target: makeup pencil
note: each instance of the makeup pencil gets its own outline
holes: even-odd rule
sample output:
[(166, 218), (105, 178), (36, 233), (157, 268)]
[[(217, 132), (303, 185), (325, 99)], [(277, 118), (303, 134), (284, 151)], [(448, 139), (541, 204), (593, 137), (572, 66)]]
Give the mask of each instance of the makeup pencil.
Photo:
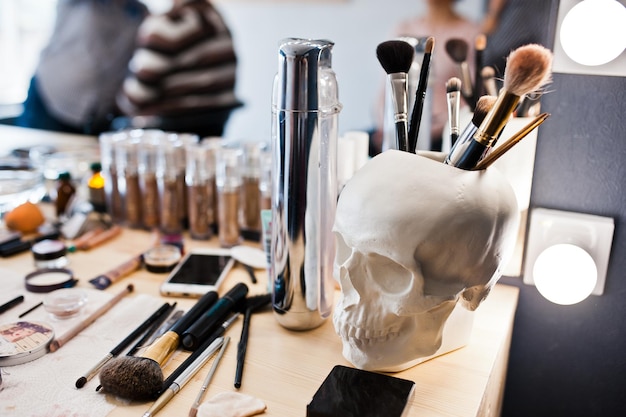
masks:
[(24, 296), (20, 295), (9, 301), (0, 306), (0, 314), (5, 312), (19, 304), (23, 302), (24, 300)]
[(197, 357), (184, 372), (179, 375), (163, 392), (148, 410), (143, 415), (143, 417), (150, 417), (154, 415), (168, 403), (187, 383), (204, 365), (217, 350), (221, 347), (224, 342), (224, 338), (219, 336), (212, 344), (202, 351), (202, 354)]
[(209, 371), (204, 380), (200, 390), (197, 395), (195, 400), (189, 412), (189, 417), (196, 417), (198, 408), (207, 389), (214, 375), (228, 345), (231, 337), (226, 336), (218, 353)]
[(79, 378), (78, 379), (75, 384), (77, 388), (82, 388), (87, 382), (93, 378), (108, 361), (122, 353), (122, 351), (128, 347), (132, 341), (138, 338), (142, 334), (160, 317), (168, 310), (170, 306), (168, 303), (165, 303), (134, 330), (116, 346), (101, 360), (91, 369), (84, 375)]

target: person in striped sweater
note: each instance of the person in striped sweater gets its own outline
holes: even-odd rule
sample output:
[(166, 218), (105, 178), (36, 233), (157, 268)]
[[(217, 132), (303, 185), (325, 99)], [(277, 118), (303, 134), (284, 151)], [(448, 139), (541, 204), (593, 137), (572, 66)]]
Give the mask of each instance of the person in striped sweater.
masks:
[(113, 126), (118, 128), (137, 127), (158, 128), (169, 131), (195, 133), (201, 137), (221, 136), (232, 110), (242, 105), (235, 93), (237, 58), (230, 30), (222, 16), (209, 0), (174, 0), (172, 8), (167, 13), (147, 16), (139, 28), (137, 38), (137, 48), (129, 64), (129, 73), (117, 98), (117, 105), (126, 117), (116, 119)]

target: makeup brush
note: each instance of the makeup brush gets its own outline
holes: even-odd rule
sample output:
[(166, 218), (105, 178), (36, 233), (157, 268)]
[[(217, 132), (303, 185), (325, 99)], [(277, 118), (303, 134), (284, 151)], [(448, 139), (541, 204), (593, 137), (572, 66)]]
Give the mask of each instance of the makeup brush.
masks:
[(413, 61), (414, 49), (408, 42), (401, 40), (391, 40), (380, 43), (377, 47), (376, 54), (381, 65), (388, 75), (394, 107), (394, 121), (396, 128), (396, 133), (397, 149), (404, 151), (408, 151), (408, 142), (407, 138), (408, 134), (408, 98), (407, 94), (408, 84), (408, 73)]
[(472, 83), (467, 57), (469, 47), (468, 43), (464, 39), (456, 38), (446, 40), (445, 49), (451, 59), (459, 66), (460, 72), (460, 77), (462, 81), (462, 86), (461, 93), (471, 108), (475, 108), (475, 102), (472, 106), (473, 92)]
[(474, 74), (474, 82), (473, 97), (472, 101), (475, 106), (479, 98), (484, 94), (483, 87), (482, 73), (483, 63), (483, 59), (484, 51), (487, 45), (487, 38), (485, 34), (478, 34), (475, 39), (475, 51)]
[(479, 161), (483, 158), (490, 147), (494, 146), (512, 113), (524, 95), (538, 90), (549, 81), (551, 73), (552, 57), (551, 51), (539, 44), (528, 44), (518, 48), (511, 53), (508, 58), (504, 76), (504, 84), (492, 108), (473, 136), (465, 151), (465, 155), (461, 156), (453, 165), (463, 169), (473, 169)]
[(454, 165), (463, 162), (458, 160), (465, 154), (465, 151), (474, 134), (482, 123), (498, 98), (495, 96), (486, 95), (479, 98), (470, 123), (466, 126), (444, 161), (445, 164)]
[(112, 359), (117, 356), (142, 334), (168, 310), (170, 306), (168, 303), (165, 303), (158, 309), (125, 338), (106, 355), (91, 369), (77, 380), (75, 384), (76, 388), (81, 388), (99, 372), (102, 367)]
[(485, 92), (488, 95), (498, 96), (498, 89), (496, 84), (495, 73), (494, 67), (486, 66), (481, 69), (481, 75)]
[(259, 309), (267, 305), (271, 302), (271, 294), (264, 294), (246, 298), (246, 305), (240, 339), (237, 348), (237, 363), (234, 384), (235, 388), (239, 389), (241, 387), (243, 370), (247, 348), (250, 322), (252, 314)]
[(450, 134), (450, 146), (446, 147), (442, 145), (442, 150), (449, 150), (456, 142), (460, 133), (460, 98), (461, 80), (456, 77), (451, 77), (446, 83), (446, 91), (448, 110), (448, 119)]
[(203, 314), (215, 304), (218, 298), (217, 292), (209, 291), (199, 299), (193, 307), (178, 321), (173, 325), (171, 329), (157, 339), (139, 356), (132, 357), (128, 356), (114, 359), (107, 363), (100, 371), (100, 384), (104, 391), (122, 398), (140, 400), (153, 399), (155, 393), (160, 391), (163, 383), (163, 374), (161, 366), (166, 363), (173, 352), (179, 347), (182, 333), (189, 327)]
[(542, 113), (504, 142), (498, 146), (475, 166), (474, 170), (480, 170), (488, 168), (491, 165), (499, 158), (524, 138), (531, 132), (545, 121), (550, 115), (549, 113)]
[(423, 108), (426, 97), (426, 93), (429, 75), (431, 57), (434, 48), (435, 40), (433, 36), (426, 39), (425, 47), (418, 85), (416, 91), (416, 96), (411, 116), (408, 134), (408, 151), (414, 153), (416, 152), (419, 130), (422, 116)]

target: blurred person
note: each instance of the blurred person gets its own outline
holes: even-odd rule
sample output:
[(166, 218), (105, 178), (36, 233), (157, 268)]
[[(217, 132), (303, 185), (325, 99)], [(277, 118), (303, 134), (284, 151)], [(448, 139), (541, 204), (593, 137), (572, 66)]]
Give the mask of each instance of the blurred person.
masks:
[(16, 126), (94, 135), (109, 129), (110, 123), (118, 112), (115, 103), (115, 96), (123, 81), (129, 61), (134, 51), (136, 32), (147, 13), (147, 7), (138, 0), (58, 0), (55, 24), (50, 39), (42, 51), (29, 87), (22, 114), (16, 118)]
[(194, 133), (201, 137), (221, 136), (232, 110), (242, 105), (235, 94), (237, 59), (230, 30), (218, 10), (207, 0), (174, 0), (171, 9), (166, 13), (148, 16), (139, 28), (137, 39), (137, 48), (129, 64), (129, 73), (117, 98), (118, 105), (125, 115), (114, 122), (116, 128), (138, 127), (143, 128), (158, 128), (170, 131)]

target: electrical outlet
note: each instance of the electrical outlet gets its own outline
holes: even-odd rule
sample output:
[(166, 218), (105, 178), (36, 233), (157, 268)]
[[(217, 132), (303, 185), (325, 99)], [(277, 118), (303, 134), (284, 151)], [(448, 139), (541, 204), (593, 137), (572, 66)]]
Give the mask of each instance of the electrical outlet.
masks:
[(614, 231), (614, 219), (593, 215), (555, 210), (540, 208), (533, 208), (531, 214), (527, 242), (525, 259), (523, 283), (534, 286), (533, 267), (538, 256), (546, 249), (554, 245), (565, 243), (575, 245), (585, 250), (594, 259), (597, 269), (597, 282), (591, 294), (598, 295), (603, 294)]

